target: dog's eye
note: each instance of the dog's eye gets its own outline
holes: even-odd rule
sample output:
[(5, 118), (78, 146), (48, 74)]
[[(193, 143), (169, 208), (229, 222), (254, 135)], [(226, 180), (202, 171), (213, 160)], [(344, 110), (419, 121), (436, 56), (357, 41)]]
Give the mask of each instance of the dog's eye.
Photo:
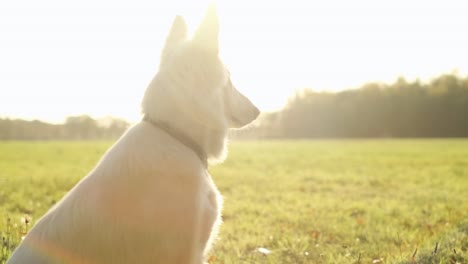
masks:
[(231, 90), (233, 87), (230, 77), (224, 87), (226, 90)]
[(225, 88), (228, 89), (231, 87), (232, 87), (231, 76), (230, 71), (226, 69), (227, 73), (227, 81), (225, 85)]

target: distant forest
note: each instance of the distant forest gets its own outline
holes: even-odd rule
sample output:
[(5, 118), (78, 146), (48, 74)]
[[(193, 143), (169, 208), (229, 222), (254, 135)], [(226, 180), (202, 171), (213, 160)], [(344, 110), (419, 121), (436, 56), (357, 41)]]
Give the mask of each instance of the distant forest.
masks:
[(35, 120), (36, 121), (28, 121), (17, 119), (0, 119), (0, 140), (84, 140), (113, 139), (117, 138), (129, 127), (129, 123), (125, 120), (114, 118), (107, 118), (96, 120), (88, 116), (84, 115), (82, 116), (72, 116), (67, 118), (65, 124), (51, 124)]
[[(392, 84), (374, 83), (365, 84), (361, 88), (334, 93), (328, 92), (316, 92), (306, 89), (296, 93), (289, 101), (286, 107), (281, 111), (263, 114), (260, 119), (250, 128), (232, 133), (233, 138), (364, 138), (383, 137), (387, 138), (442, 137), (468, 137), (468, 77), (460, 77), (450, 74), (440, 76), (427, 83), (422, 83), (418, 81), (409, 82), (401, 78)], [(0, 140), (52, 140), (113, 139), (118, 137), (130, 126), (126, 121), (119, 119), (95, 120), (88, 116), (77, 116), (68, 118), (64, 124), (55, 125), (37, 121), (31, 121), (4, 119), (0, 119)]]
[(297, 93), (282, 111), (264, 115), (260, 123), (254, 128), (244, 133), (238, 133), (240, 137), (275, 138), (358, 138), (381, 137), (389, 138), (438, 137), (468, 137), (468, 76), (463, 78), (452, 74), (440, 76), (425, 84), (419, 81), (409, 82), (400, 77), (394, 84), (371, 83), (364, 85), (358, 89), (342, 91), (337, 93), (323, 92), (315, 92), (307, 89)]

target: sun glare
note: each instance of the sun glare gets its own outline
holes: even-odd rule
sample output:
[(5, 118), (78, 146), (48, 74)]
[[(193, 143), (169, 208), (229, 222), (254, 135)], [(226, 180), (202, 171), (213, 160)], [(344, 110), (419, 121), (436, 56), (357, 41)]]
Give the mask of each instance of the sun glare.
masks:
[[(367, 0), (314, 2), (308, 1), (273, 2), (269, 1), (227, 1), (217, 1), (221, 26), (221, 55), (229, 67), (236, 86), (265, 111), (280, 109), (296, 89), (339, 90), (356, 87), (368, 81), (392, 82), (401, 75), (411, 79), (420, 78), (424, 80), (457, 69), (462, 74), (468, 73), (468, 60), (466, 51), (468, 36), (465, 31), (468, 27), (467, 6), (463, 1), (431, 1), (419, 3), (400, 0), (385, 4)], [(184, 15), (192, 32), (199, 22), (209, 1), (170, 1), (165, 3), (150, 1), (122, 2), (102, 1), (96, 2), (88, 0), (73, 4), (50, 0), (43, 2), (28, 1), (28, 5), (7, 1), (0, 6), (0, 116), (61, 122), (67, 115), (88, 114), (97, 117), (111, 115), (135, 121), (139, 119), (140, 100), (148, 83), (157, 70), (160, 50), (173, 18), (177, 14)]]

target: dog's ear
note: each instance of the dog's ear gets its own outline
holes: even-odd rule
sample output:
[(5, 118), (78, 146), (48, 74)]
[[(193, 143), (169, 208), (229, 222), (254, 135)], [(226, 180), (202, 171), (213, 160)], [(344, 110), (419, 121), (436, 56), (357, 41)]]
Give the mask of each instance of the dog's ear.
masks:
[(169, 54), (172, 48), (173, 48), (185, 40), (186, 40), (187, 36), (187, 26), (185, 21), (182, 16), (176, 16), (176, 17), (173, 22), (169, 33), (166, 39), (165, 45), (162, 51), (162, 56), (161, 54), (162, 59)]
[(219, 35), (219, 21), (217, 12), (215, 4), (210, 4), (207, 11), (205, 16), (200, 25), (196, 31), (193, 37), (193, 42), (206, 49), (218, 55), (219, 47), (218, 39)]

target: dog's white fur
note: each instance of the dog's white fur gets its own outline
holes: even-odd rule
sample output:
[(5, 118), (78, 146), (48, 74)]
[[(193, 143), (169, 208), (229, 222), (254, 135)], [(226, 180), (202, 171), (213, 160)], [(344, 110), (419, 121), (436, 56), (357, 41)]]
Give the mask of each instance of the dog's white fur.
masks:
[[(142, 121), (132, 127), (111, 147), (92, 171), (72, 189), (69, 193), (38, 221), (13, 254), (7, 264), (41, 263), (138, 263), (199, 264), (205, 261), (211, 245), (217, 234), (221, 219), (220, 215), (222, 199), (203, 163), (193, 150), (169, 133), (148, 122)], [(227, 129), (242, 127), (258, 117), (259, 110), (232, 86), (228, 72), (218, 56), (218, 21), (215, 7), (211, 7), (192, 39), (187, 39), (187, 29), (184, 21), (180, 16), (175, 19), (162, 53), (159, 71), (148, 87), (142, 103), (143, 113), (151, 120), (164, 122), (199, 144), (211, 162), (225, 159)]]

